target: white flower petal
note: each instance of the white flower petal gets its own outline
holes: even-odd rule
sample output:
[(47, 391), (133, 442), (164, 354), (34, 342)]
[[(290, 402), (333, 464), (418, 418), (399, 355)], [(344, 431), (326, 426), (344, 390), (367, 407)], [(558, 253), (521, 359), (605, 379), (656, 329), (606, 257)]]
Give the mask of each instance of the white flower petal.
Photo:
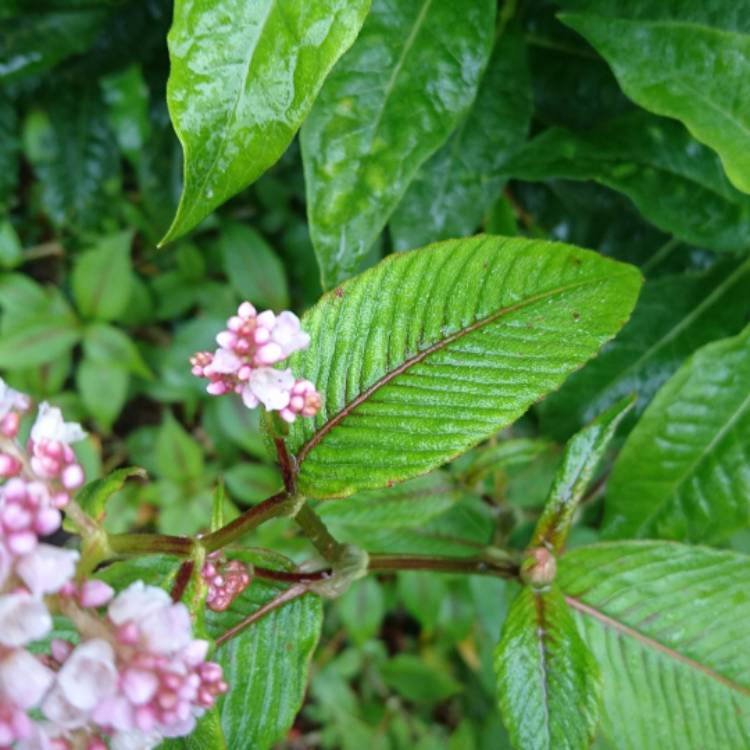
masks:
[(159, 588), (145, 585), (142, 581), (136, 581), (120, 593), (109, 605), (108, 612), (110, 619), (117, 625), (130, 621), (138, 622), (150, 613), (156, 609), (162, 608), (171, 604), (171, 599), (165, 591)]
[(162, 735), (155, 732), (145, 733), (136, 730), (125, 732), (116, 732), (113, 736), (110, 744), (111, 750), (151, 750), (161, 743), (163, 739)]
[(237, 372), (242, 365), (242, 361), (233, 351), (223, 348), (218, 348), (214, 354), (210, 366), (214, 372), (224, 374), (232, 374)]
[(79, 558), (79, 553), (74, 550), (69, 550), (45, 544), (39, 544), (32, 552), (20, 558), (16, 566), (16, 572), (34, 595), (38, 596), (57, 592), (69, 581), (73, 578), (76, 564)]
[(76, 729), (85, 726), (88, 720), (87, 712), (76, 707), (69, 702), (59, 685), (55, 685), (42, 704), (42, 712), (46, 718), (55, 724), (58, 728), (66, 730)]
[(14, 410), (23, 411), (28, 408), (30, 401), (29, 397), (12, 388), (6, 384), (4, 380), (0, 377), (0, 419), (3, 419), (9, 413)]
[(13, 648), (24, 645), (40, 638), (47, 634), (52, 629), (52, 619), (43, 602), (26, 592), (21, 591), (12, 594), (0, 595), (0, 644)]
[(76, 423), (65, 423), (60, 409), (52, 406), (46, 402), (42, 402), (39, 407), (38, 413), (30, 435), (32, 442), (38, 442), (43, 440), (56, 441), (70, 444), (85, 438), (87, 433)]
[(111, 694), (116, 690), (118, 682), (118, 672), (114, 660), (114, 652), (112, 646), (104, 639), (92, 639), (77, 646), (63, 665), (58, 675), (57, 683), (67, 701), (73, 706), (84, 711), (91, 711), (101, 699)]
[(139, 620), (139, 624), (147, 646), (150, 651), (162, 654), (170, 654), (188, 645), (192, 636), (192, 626), (188, 610), (182, 602), (154, 610)]
[(280, 410), (288, 405), (290, 398), (290, 392), (295, 380), (289, 369), (283, 371), (270, 368), (255, 368), (249, 378), (248, 385), (253, 395), (269, 410)]
[(24, 650), (19, 649), (12, 652), (0, 662), (0, 694), (3, 693), (19, 707), (26, 710), (37, 706), (54, 682), (55, 676), (53, 672), (42, 664), (36, 657)]

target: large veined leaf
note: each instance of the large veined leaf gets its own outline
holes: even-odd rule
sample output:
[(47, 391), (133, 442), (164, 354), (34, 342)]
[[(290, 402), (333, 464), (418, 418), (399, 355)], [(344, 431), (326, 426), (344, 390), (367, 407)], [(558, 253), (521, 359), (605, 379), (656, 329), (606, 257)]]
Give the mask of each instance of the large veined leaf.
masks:
[(747, 462), (750, 442), (750, 326), (739, 335), (710, 344), (696, 352), (660, 390), (629, 437), (615, 465), (607, 493), (604, 532), (610, 539), (631, 536), (714, 542), (747, 525), (750, 520), (750, 467)]
[(579, 504), (594, 472), (601, 460), (621, 421), (634, 404), (634, 395), (615, 404), (573, 437), (566, 446), (562, 461), (550, 490), (543, 512), (538, 521), (531, 544), (534, 547), (545, 547), (557, 553), (562, 550)]
[(544, 432), (563, 440), (620, 398), (632, 392), (637, 392), (638, 400), (634, 412), (640, 414), (646, 407), (656, 392), (695, 349), (713, 340), (735, 334), (741, 329), (750, 313), (750, 260), (739, 263), (735, 260), (726, 260), (703, 274), (689, 274), (647, 280), (631, 318), (618, 337), (607, 346), (600, 355), (579, 372), (574, 373), (558, 392), (552, 394), (539, 406)]
[(497, 674), (499, 703), (502, 716), (516, 750), (586, 750), (593, 739), (599, 712), (600, 679), (597, 663), (581, 638), (562, 594), (556, 586), (544, 593), (525, 587), (514, 601), (504, 625), (501, 639), (495, 651), (495, 670)]
[(168, 37), (171, 65), (168, 93), (169, 111), (184, 152), (184, 187), (177, 213), (163, 241), (170, 241), (190, 230), (215, 208), (251, 183), (281, 156), (307, 114), (329, 70), (344, 51), (353, 43), (367, 12), (370, 0), (261, 0), (256, 2), (207, 0), (178, 0), (175, 5), (173, 25)]
[(595, 181), (627, 195), (645, 218), (656, 226), (690, 243), (721, 251), (745, 249), (750, 228), (750, 197), (735, 189), (725, 176), (720, 161), (712, 151), (694, 140), (683, 126), (671, 120), (656, 117), (644, 111), (634, 111), (579, 135), (563, 128), (551, 128), (527, 144), (505, 164), (504, 169), (509, 176), (531, 181), (558, 178)]
[(561, 558), (558, 580), (586, 641), (600, 665), (603, 682), (603, 731), (610, 745), (619, 750), (725, 750), (750, 746), (750, 570), (750, 558), (739, 554), (665, 542), (624, 542), (597, 545), (576, 550)]
[[(231, 688), (218, 704), (227, 747), (251, 750), (268, 750), (285, 736), (302, 704), (306, 688), (310, 660), (319, 638), (322, 621), (322, 603), (316, 595), (309, 594), (274, 610), (217, 649), (214, 657), (223, 667), (225, 679)], [(206, 610), (206, 627), (214, 638), (236, 624), (282, 591), (283, 587), (273, 582), (256, 579), (226, 611), (221, 613)], [(269, 564), (250, 553), (233, 553), (232, 557), (251, 562)]]
[(609, 63), (624, 92), (638, 104), (656, 113), (681, 119), (696, 137), (717, 151), (732, 182), (746, 192), (750, 192), (750, 108), (746, 105), (750, 98), (750, 18), (734, 0), (683, 0), (677, 3), (645, 3), (638, 0), (566, 0), (563, 4), (566, 8), (591, 12), (562, 14), (561, 20), (583, 35)]
[(531, 89), (524, 42), (519, 33), (505, 33), (497, 40), (472, 108), (445, 144), (423, 164), (391, 218), (389, 227), (395, 248), (399, 250), (411, 249), (437, 240), (473, 234), (489, 205), (498, 195), (503, 182), (501, 167), (508, 155), (526, 136), (532, 112)]
[(313, 338), (309, 350), (295, 354), (289, 363), (294, 372), (313, 381), (323, 396), (323, 407), (314, 419), (298, 420), (291, 427), (287, 444), (298, 460), (300, 490), (313, 497), (337, 497), (411, 478), (440, 465), (518, 418), (531, 404), (556, 387), (621, 328), (633, 308), (642, 281), (637, 269), (571, 246), (524, 239), (480, 236), (463, 240), (446, 241), (406, 254), (395, 254), (330, 293), (306, 314), (303, 325)]
[(318, 259), (324, 289), (354, 274), (422, 163), (445, 142), (461, 116), (471, 104), (490, 53), (494, 32), (495, 3), (488, 0), (471, 0), (460, 4), (447, 0), (374, 0), (372, 10), (355, 45), (340, 61), (325, 84), (301, 132), (311, 236)]

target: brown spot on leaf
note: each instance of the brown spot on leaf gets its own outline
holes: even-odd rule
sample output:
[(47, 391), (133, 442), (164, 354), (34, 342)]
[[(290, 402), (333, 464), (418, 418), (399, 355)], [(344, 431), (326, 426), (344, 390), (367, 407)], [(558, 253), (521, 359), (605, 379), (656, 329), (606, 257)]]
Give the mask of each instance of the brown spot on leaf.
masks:
[(335, 293), (336, 297), (341, 298), (343, 298), (344, 294), (344, 290), (340, 287), (335, 289)]

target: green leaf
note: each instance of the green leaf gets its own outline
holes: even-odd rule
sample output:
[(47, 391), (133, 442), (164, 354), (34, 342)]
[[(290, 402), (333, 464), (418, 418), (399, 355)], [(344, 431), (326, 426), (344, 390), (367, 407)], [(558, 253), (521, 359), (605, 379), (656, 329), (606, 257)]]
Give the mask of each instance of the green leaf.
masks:
[[(0, 223), (0, 269), (13, 268), (21, 264), (23, 260), (23, 250), (21, 242), (11, 222), (3, 219)], [(0, 197), (0, 205), (2, 200)]]
[(641, 413), (661, 386), (696, 348), (713, 340), (737, 333), (745, 323), (750, 295), (750, 260), (740, 264), (733, 260), (726, 260), (703, 274), (689, 274), (647, 280), (632, 316), (620, 334), (598, 357), (572, 376), (557, 393), (551, 394), (539, 407), (544, 432), (563, 440), (629, 392), (637, 391), (638, 401), (634, 413)]
[(205, 713), (198, 720), (197, 726), (191, 734), (186, 737), (169, 739), (157, 746), (159, 750), (229, 750), (222, 730), (221, 719), (218, 709), (214, 707)]
[(18, 119), (13, 104), (0, 92), (0, 212), (4, 213), (10, 205), (17, 186), (19, 169), (18, 160), (18, 155), (20, 148), (20, 141), (18, 135)]
[(593, 740), (598, 718), (601, 687), (597, 663), (578, 633), (574, 620), (559, 589), (555, 587), (545, 592), (524, 588), (513, 602), (495, 652), (495, 668), (497, 675), (499, 703), (502, 716), (516, 750), (586, 750)]
[(0, 81), (9, 82), (48, 70), (72, 54), (83, 52), (89, 46), (110, 12), (108, 7), (78, 9), (67, 7), (58, 12), (47, 12), (24, 4), (22, 14), (3, 22), (3, 32), (0, 44)]
[(425, 660), (414, 655), (403, 653), (392, 658), (381, 667), (382, 676), (387, 685), (411, 702), (430, 705), (441, 702), (461, 691), (463, 687), (451, 677), (446, 671), (430, 664)]
[(106, 515), (106, 504), (110, 497), (123, 488), (127, 479), (134, 477), (145, 479), (147, 475), (144, 469), (137, 467), (129, 467), (115, 470), (105, 477), (88, 483), (77, 492), (76, 500), (84, 512), (98, 521), (102, 521)]
[(613, 746), (623, 750), (660, 750), (696, 747), (702, 750), (722, 750), (747, 747), (750, 734), (750, 602), (750, 559), (741, 554), (660, 542), (625, 542), (597, 545), (572, 551), (561, 559), (558, 580), (575, 615), (582, 634), (601, 667), (603, 679), (603, 729)]
[(697, 351), (660, 390), (629, 437), (616, 463), (608, 486), (603, 530), (609, 538), (638, 537), (664, 538), (698, 542), (716, 542), (747, 526), (750, 521), (750, 475), (747, 462), (747, 448), (750, 436), (750, 326), (739, 335), (709, 344)]
[(76, 384), (84, 405), (89, 413), (95, 420), (100, 430), (108, 434), (127, 400), (128, 388), (130, 379), (128, 373), (119, 366), (99, 361), (94, 361), (85, 357), (78, 365), (76, 372)]
[(460, 463), (454, 463), (451, 468), (456, 470), (463, 483), (469, 486), (473, 486), (483, 479), (489, 472), (503, 471), (512, 467), (524, 466), (532, 462), (541, 455), (549, 450), (551, 446), (551, 442), (538, 438), (517, 438), (501, 440), (494, 444), (489, 443), (479, 447), (460, 459)]
[(529, 181), (557, 178), (580, 180), (593, 180), (628, 196), (647, 221), (687, 242), (719, 251), (745, 250), (750, 229), (750, 197), (736, 190), (725, 177), (720, 161), (713, 152), (693, 140), (683, 126), (676, 122), (651, 115), (643, 111), (635, 111), (578, 135), (561, 127), (547, 130), (518, 151), (503, 167), (509, 176)]
[(278, 468), (274, 466), (252, 463), (242, 463), (234, 466), (225, 472), (224, 477), (229, 491), (233, 498), (246, 503), (254, 503), (262, 500), (272, 495), (282, 487), (282, 480)]
[(476, 0), (460, 6), (450, 0), (403, 0), (397, 4), (376, 0), (356, 43), (334, 69), (302, 129), (301, 138), (311, 236), (321, 271), (322, 286), (327, 289), (356, 272), (421, 165), (446, 140), (475, 97), (480, 78), (489, 57), (494, 33), (495, 2)]
[(203, 454), (200, 446), (185, 430), (170, 412), (166, 412), (158, 432), (154, 448), (155, 454), (155, 467), (160, 476), (180, 482), (185, 482), (200, 478), (204, 468)]
[(550, 548), (556, 554), (562, 551), (580, 501), (589, 484), (592, 475), (600, 462), (622, 419), (634, 406), (636, 396), (629, 396), (615, 404), (596, 418), (593, 422), (578, 433), (568, 442), (563, 455), (562, 462), (551, 488), (542, 514), (537, 523), (530, 546)]
[(23, 327), (3, 334), (0, 344), (0, 367), (13, 370), (36, 366), (55, 360), (69, 352), (82, 336), (78, 323), (72, 314), (56, 317), (45, 314), (24, 321)]
[(176, 216), (162, 242), (174, 240), (194, 227), (214, 209), (255, 180), (281, 156), (307, 114), (328, 72), (356, 37), (369, 7), (369, 0), (322, 0), (312, 3), (302, 0), (263, 0), (259, 2), (204, 0), (197, 2), (179, 0), (175, 4), (173, 23), (168, 39), (171, 65), (167, 94), (170, 115), (184, 152), (184, 187)]
[(441, 606), (447, 595), (446, 588), (443, 577), (421, 571), (403, 571), (398, 573), (398, 594), (404, 606), (411, 615), (416, 618), (422, 627), (429, 632), (434, 631), (439, 619)]
[(385, 615), (385, 603), (383, 591), (377, 580), (371, 577), (367, 577), (361, 580), (354, 582), (338, 602), (337, 609), (348, 634), (355, 644), (361, 645), (377, 635)]
[(113, 194), (117, 191), (119, 180), (119, 159), (115, 140), (107, 123), (105, 106), (101, 100), (98, 89), (76, 89), (66, 87), (56, 92), (44, 111), (34, 110), (25, 121), (24, 128), (25, 151), (40, 184), (42, 208), (56, 226), (71, 228), (78, 231), (103, 227), (103, 218), (114, 212)]
[(684, 0), (679, 3), (598, 2), (590, 0), (563, 2), (566, 7), (593, 11), (588, 14), (566, 13), (560, 16), (561, 20), (584, 36), (609, 63), (624, 92), (638, 104), (658, 114), (681, 119), (697, 139), (718, 151), (728, 176), (739, 189), (750, 192), (750, 111), (745, 103), (750, 99), (750, 25), (732, 0), (720, 0), (708, 4), (699, 0)]
[(501, 168), (512, 150), (525, 140), (532, 112), (531, 91), (525, 44), (520, 34), (506, 32), (497, 41), (472, 107), (462, 122), (444, 145), (422, 165), (391, 218), (389, 227), (396, 250), (406, 250), (438, 240), (469, 235), (475, 232), (488, 208), (500, 192), (504, 179)]
[(283, 264), (267, 241), (256, 230), (241, 224), (232, 222), (223, 224), (218, 242), (223, 261), (225, 272), (234, 290), (244, 298), (259, 306), (279, 310), (289, 307), (289, 293)]
[(77, 257), (72, 272), (72, 287), (78, 309), (84, 318), (108, 321), (115, 319), (125, 310), (130, 298), (132, 274), (130, 259), (130, 248), (132, 240), (132, 232), (127, 231), (101, 238), (95, 246)]
[[(303, 702), (310, 660), (318, 641), (322, 622), (322, 601), (315, 595), (309, 594), (274, 610), (217, 649), (214, 657), (224, 668), (224, 678), (230, 686), (229, 692), (218, 703), (228, 748), (268, 750), (285, 736)], [(214, 638), (242, 620), (281, 592), (284, 588), (273, 582), (256, 579), (224, 613), (206, 611), (206, 625)], [(249, 553), (232, 554), (232, 557), (270, 567), (269, 563)]]
[(294, 355), (289, 363), (295, 373), (314, 382), (323, 397), (323, 407), (315, 418), (299, 420), (290, 427), (288, 446), (299, 462), (299, 490), (312, 497), (339, 497), (423, 474), (493, 434), (522, 415), (531, 404), (556, 387), (620, 329), (631, 312), (641, 283), (637, 269), (571, 246), (528, 240), (480, 236), (468, 239), (442, 242), (407, 254), (395, 254), (328, 295), (305, 315), (304, 326), (313, 339), (308, 350)]
[(149, 93), (140, 65), (134, 64), (125, 69), (100, 79), (104, 101), (108, 108), (108, 120), (117, 140), (120, 149), (132, 162), (137, 163), (140, 158), (140, 153), (149, 137), (151, 128), (148, 109), (149, 105), (148, 97)]
[(117, 366), (128, 372), (152, 380), (153, 375), (132, 339), (122, 330), (106, 324), (93, 324), (86, 327), (84, 335), (83, 346), (85, 356), (92, 362)]

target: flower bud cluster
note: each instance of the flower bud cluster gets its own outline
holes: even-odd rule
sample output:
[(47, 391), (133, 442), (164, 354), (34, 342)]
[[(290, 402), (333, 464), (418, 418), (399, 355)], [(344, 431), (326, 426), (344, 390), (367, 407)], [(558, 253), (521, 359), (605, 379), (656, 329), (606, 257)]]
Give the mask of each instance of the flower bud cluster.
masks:
[[(59, 530), (62, 522), (61, 509), (70, 502), (70, 492), (84, 482), (84, 475), (69, 445), (86, 435), (78, 424), (65, 423), (59, 410), (42, 403), (25, 452), (16, 441), (19, 414), (30, 407), (28, 398), (10, 389), (0, 380), (0, 454), (12, 459), (14, 471), (2, 473), (6, 481), (0, 488), (0, 750), (151, 750), (165, 738), (190, 734), (198, 717), (227, 689), (220, 666), (206, 660), (209, 643), (193, 638), (189, 613), (182, 603), (174, 603), (163, 590), (137, 582), (116, 596), (110, 586), (99, 580), (75, 580), (78, 552), (43, 543), (42, 538)], [(26, 646), (50, 634), (53, 624), (50, 609), (62, 611), (77, 629), (77, 642), (53, 639), (49, 655), (33, 655)], [(107, 605), (105, 616), (96, 610)]]
[(206, 561), (201, 571), (201, 575), (207, 585), (206, 606), (215, 611), (225, 611), (232, 603), (251, 583), (251, 576), (247, 566), (238, 560), (221, 561), (215, 553)]
[(236, 314), (228, 319), (226, 328), (215, 337), (219, 348), (213, 352), (198, 352), (190, 359), (193, 375), (210, 380), (206, 390), (213, 395), (223, 395), (227, 393), (239, 393), (247, 407), (252, 409), (261, 404), (268, 410), (277, 410), (285, 421), (294, 422), (297, 416), (313, 416), (320, 410), (321, 398), (311, 381), (295, 379), (290, 369), (280, 370), (272, 367), (288, 358), (291, 354), (309, 346), (310, 336), (301, 329), (300, 321), (295, 314), (286, 310), (278, 315), (269, 310), (260, 313), (248, 302), (242, 302)]

